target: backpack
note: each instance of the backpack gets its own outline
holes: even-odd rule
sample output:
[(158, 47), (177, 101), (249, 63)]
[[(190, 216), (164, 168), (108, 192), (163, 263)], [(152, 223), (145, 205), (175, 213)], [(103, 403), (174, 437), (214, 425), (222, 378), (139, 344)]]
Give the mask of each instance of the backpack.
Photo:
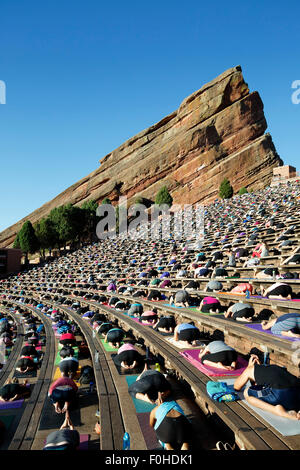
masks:
[(82, 367), (80, 376), (79, 380), (78, 380), (80, 384), (90, 384), (90, 382), (95, 382), (95, 378), (93, 369), (91, 366), (87, 365)]
[(227, 382), (219, 382), (209, 381), (206, 385), (206, 390), (210, 398), (219, 402), (230, 402), (235, 401), (239, 399), (239, 395), (230, 387), (225, 383)]

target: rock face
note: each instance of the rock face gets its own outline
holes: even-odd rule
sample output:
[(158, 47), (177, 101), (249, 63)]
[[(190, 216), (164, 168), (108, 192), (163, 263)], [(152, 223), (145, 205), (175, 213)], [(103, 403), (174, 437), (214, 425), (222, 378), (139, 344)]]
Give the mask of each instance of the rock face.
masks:
[(241, 67), (237, 66), (228, 70), (185, 99), (177, 110), (149, 128), (141, 132), (103, 158), (99, 168), (17, 223), (0, 233), (0, 246), (10, 246), (25, 220), (30, 220), (34, 223), (48, 214), (52, 208), (68, 203), (81, 205), (86, 200), (93, 199), (99, 202), (105, 197), (109, 197), (113, 202), (117, 202), (120, 195), (126, 196), (131, 204), (139, 195), (153, 200), (161, 185), (166, 185), (171, 193), (175, 204), (186, 204), (199, 202), (208, 203), (217, 197), (220, 183), (227, 176), (236, 192), (243, 186), (259, 190), (271, 182), (272, 169), (282, 164), (269, 134), (265, 134), (267, 124), (264, 115), (262, 100), (257, 92), (249, 93), (248, 87), (243, 78)]

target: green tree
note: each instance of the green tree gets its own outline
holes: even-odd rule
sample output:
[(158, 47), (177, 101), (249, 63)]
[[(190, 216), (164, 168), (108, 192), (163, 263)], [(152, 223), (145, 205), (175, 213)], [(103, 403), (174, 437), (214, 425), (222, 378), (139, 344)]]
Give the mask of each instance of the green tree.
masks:
[(35, 229), (35, 233), (39, 243), (40, 249), (42, 252), (44, 258), (45, 256), (45, 250), (48, 249), (51, 256), (52, 249), (57, 245), (58, 238), (58, 234), (55, 228), (53, 221), (49, 218), (42, 218), (39, 222), (35, 224), (34, 229)]
[(103, 199), (101, 203), (102, 204), (112, 204), (110, 199), (107, 197)]
[(219, 191), (219, 195), (221, 199), (228, 199), (232, 197), (233, 195), (233, 189), (228, 179), (226, 178), (224, 178), (220, 185)]
[(83, 212), (79, 207), (68, 204), (53, 209), (49, 214), (49, 218), (53, 224), (54, 228), (58, 235), (58, 239), (57, 241), (59, 246), (63, 246), (65, 247), (68, 242), (72, 242), (79, 238), (84, 223)]
[(239, 191), (239, 195), (242, 195), (248, 193), (248, 190), (244, 187), (242, 187)]
[(15, 239), (13, 244), (13, 248), (18, 249), (22, 248), (20, 247), (19, 232), (18, 232)]
[(92, 240), (96, 230), (97, 223), (99, 219), (99, 218), (96, 213), (98, 206), (98, 204), (93, 200), (89, 200), (82, 204), (81, 209), (83, 212), (83, 217), (84, 225), (83, 223), (82, 233), (84, 237), (89, 237), (91, 242)]
[(39, 243), (37, 238), (33, 227), (30, 221), (26, 221), (23, 225), (21, 229), (18, 234), (18, 238), (20, 246), (21, 249), (25, 256), (25, 262), (27, 265), (28, 261), (28, 254), (30, 253), (32, 254), (36, 252), (39, 248)]
[(166, 186), (163, 186), (158, 192), (155, 199), (155, 204), (158, 205), (166, 204), (170, 207), (171, 207), (173, 203), (173, 199), (168, 190)]

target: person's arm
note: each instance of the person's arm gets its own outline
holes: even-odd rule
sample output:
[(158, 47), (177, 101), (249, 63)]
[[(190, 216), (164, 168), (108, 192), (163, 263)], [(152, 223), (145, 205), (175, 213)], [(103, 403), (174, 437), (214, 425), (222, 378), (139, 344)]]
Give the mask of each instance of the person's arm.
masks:
[(153, 410), (152, 409), (149, 417), (149, 425), (153, 428), (155, 425), (156, 421), (155, 414), (158, 407), (157, 405)]
[(207, 346), (203, 348), (200, 352), (198, 356), (200, 358), (204, 356), (205, 354), (209, 354), (210, 353), (209, 349), (209, 345), (207, 345)]
[(17, 393), (16, 395), (8, 400), (9, 401), (13, 401), (18, 399), (19, 397), (19, 396)]
[(277, 318), (267, 321), (266, 320), (262, 321), (261, 326), (263, 330), (267, 330), (271, 328), (276, 322)]
[(251, 355), (247, 368), (244, 371), (236, 380), (234, 383), (234, 388), (236, 391), (240, 391), (246, 384), (249, 379), (251, 382), (255, 382), (254, 373), (254, 365), (259, 363), (258, 357), (254, 355)]
[(178, 331), (178, 327), (179, 325), (175, 327), (174, 332), (174, 340), (177, 341), (178, 341), (178, 335), (179, 337)]

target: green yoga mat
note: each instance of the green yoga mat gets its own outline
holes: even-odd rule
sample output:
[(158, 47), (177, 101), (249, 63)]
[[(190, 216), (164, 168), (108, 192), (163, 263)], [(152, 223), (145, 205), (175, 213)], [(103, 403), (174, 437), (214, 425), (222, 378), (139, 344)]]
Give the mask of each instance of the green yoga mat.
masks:
[[(61, 348), (59, 348), (59, 352), (58, 350), (55, 362), (55, 365), (58, 365), (61, 361), (62, 359), (59, 354)], [(74, 347), (73, 350), (74, 348), (74, 356), (77, 360), (78, 358), (78, 356), (79, 352), (78, 347)]]
[[(104, 339), (102, 339), (100, 340), (104, 348), (107, 352), (115, 352), (120, 348), (114, 348), (109, 345), (109, 343), (105, 343)], [(121, 342), (121, 345), (125, 344), (123, 343), (125, 342)]]
[[(131, 398), (133, 402), (137, 413), (148, 413), (156, 406), (155, 404), (151, 404), (135, 398)], [(133, 383), (135, 382), (138, 376), (138, 375), (132, 376), (134, 375), (130, 376), (126, 376), (126, 380), (128, 385), (128, 387)]]

